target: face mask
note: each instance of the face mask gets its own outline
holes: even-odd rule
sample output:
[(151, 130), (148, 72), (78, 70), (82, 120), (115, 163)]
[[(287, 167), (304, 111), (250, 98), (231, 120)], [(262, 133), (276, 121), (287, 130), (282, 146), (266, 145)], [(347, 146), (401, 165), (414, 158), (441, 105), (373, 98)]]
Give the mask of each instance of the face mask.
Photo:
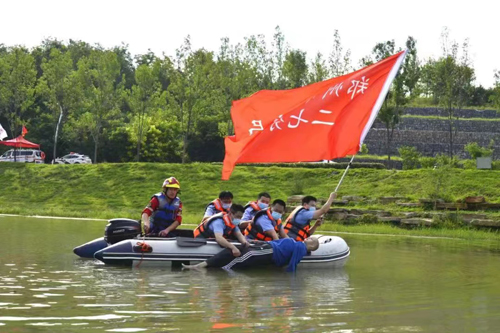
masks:
[(267, 204), (259, 202), (258, 204), (259, 208), (264, 209), (268, 208), (270, 206)]
[(223, 203), (222, 206), (224, 209), (229, 209), (232, 205), (232, 203)]
[(316, 207), (311, 207), (310, 206), (309, 211), (316, 211)]
[(281, 218), (282, 216), (283, 215), (277, 212), (272, 212), (272, 216), (274, 220), (277, 220)]
[(232, 222), (234, 226), (238, 226), (240, 224), (241, 220), (242, 219), (238, 219), (234, 218), (233, 220), (232, 218)]

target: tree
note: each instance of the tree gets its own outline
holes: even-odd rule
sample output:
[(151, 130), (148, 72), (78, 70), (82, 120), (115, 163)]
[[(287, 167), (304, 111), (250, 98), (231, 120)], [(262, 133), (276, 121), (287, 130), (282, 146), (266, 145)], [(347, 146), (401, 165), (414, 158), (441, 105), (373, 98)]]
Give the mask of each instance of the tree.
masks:
[(124, 78), (119, 79), (121, 70), (117, 55), (113, 51), (96, 50), (92, 50), (89, 57), (81, 58), (78, 64), (78, 79), (84, 93), (82, 100), (83, 108), (85, 112), (78, 118), (77, 124), (89, 132), (94, 142), (94, 163), (98, 162), (98, 149), (104, 129), (113, 118), (117, 118), (120, 112), (119, 107), (123, 94), (123, 84)]
[(421, 68), (419, 60), (418, 60), (416, 44), (417, 42), (412, 36), (408, 36), (406, 43), (406, 48), (407, 52), (403, 68), (404, 70), (404, 84), (407, 88), (407, 92), (410, 99), (417, 97), (420, 93), (418, 90), (418, 83), (421, 77)]
[(297, 88), (303, 86), (307, 81), (307, 75), (308, 69), (306, 61), (306, 52), (299, 50), (290, 50), (286, 56), (285, 62), (283, 64), (283, 76), (286, 81), (286, 88)]
[(2, 116), (7, 120), (10, 133), (14, 138), (17, 129), (28, 121), (23, 116), (27, 110), (34, 106), (35, 100), (36, 72), (34, 59), (25, 48), (19, 47), (13, 47), (6, 52), (0, 55), (0, 116)]
[(181, 136), (179, 123), (177, 121), (170, 119), (169, 121), (161, 120), (150, 126), (146, 133), (146, 143), (143, 148), (143, 156), (145, 161), (150, 162), (160, 162), (177, 163), (181, 161), (181, 141), (177, 139)]
[[(276, 60), (272, 58), (273, 52), (268, 52), (263, 35), (255, 36), (253, 35), (245, 39), (244, 51), (243, 61), (253, 67), (257, 73), (258, 89), (284, 89), (280, 87), (281, 83), (279, 82), (275, 84), (276, 81), (275, 76), (279, 77), (279, 73), (276, 72), (277, 68), (275, 64)], [(281, 71), (281, 67), (279, 67), (279, 71)], [(278, 36), (282, 36), (279, 33)]]
[[(403, 82), (400, 73), (393, 82), (392, 91), (388, 93), (380, 110), (377, 118), (382, 121), (386, 128), (386, 148), (389, 162), (391, 157), (391, 144), (395, 127), (396, 127), (400, 120), (403, 110), (400, 104), (402, 95), (404, 95)], [(379, 61), (393, 54), (394, 54), (395, 44), (393, 40), (388, 42), (379, 43), (371, 50), (375, 61)]]
[(141, 144), (143, 140), (143, 136), (146, 118), (154, 109), (161, 108), (165, 109), (166, 103), (166, 91), (162, 91), (160, 82), (159, 81), (159, 74), (161, 66), (161, 62), (158, 60), (150, 64), (143, 64), (138, 67), (135, 72), (135, 79), (136, 85), (132, 86), (131, 90), (127, 91), (126, 100), (135, 118), (135, 122), (136, 124), (134, 133), (137, 138), (137, 146), (136, 161), (139, 162), (141, 154)]
[(349, 73), (352, 69), (350, 62), (350, 57), (351, 51), (347, 50), (344, 54), (343, 49), (341, 42), (341, 38), (338, 30), (334, 30), (334, 39), (332, 52), (330, 53), (328, 63), (329, 61), (329, 68), (331, 77), (337, 77)]
[(458, 57), (459, 45), (455, 42), (449, 42), (449, 31), (445, 28), (442, 33), (442, 44), (443, 54), (441, 58), (432, 63), (431, 71), (432, 81), (432, 89), (435, 99), (447, 114), (449, 127), (449, 152), (450, 158), (453, 157), (453, 150), (454, 132), (456, 132), (455, 121), (456, 123), (455, 114), (455, 110), (459, 109), (466, 105), (470, 98), (472, 87), (472, 82), (474, 79), (474, 70), (471, 66), (470, 59), (468, 55), (468, 40), (465, 40), (462, 46), (462, 58)]
[(137, 138), (137, 148), (136, 161), (139, 162), (141, 157), (141, 145), (145, 128), (146, 117), (148, 117), (154, 109), (161, 108), (165, 109), (166, 103), (166, 91), (162, 91), (159, 79), (159, 75), (161, 64), (159, 60), (157, 60), (149, 65), (145, 64), (138, 66), (135, 72), (135, 80), (136, 84), (127, 92), (126, 99), (135, 120), (134, 133)]
[(323, 58), (322, 53), (318, 52), (315, 59), (311, 64), (311, 68), (309, 71), (309, 76), (308, 83), (312, 83), (319, 82), (325, 80), (329, 77), (329, 72), (324, 59)]
[[(272, 44), (273, 49), (268, 56), (270, 58), (268, 64), (268, 70), (271, 69), (271, 89), (284, 89), (288, 86), (285, 80), (284, 66), (288, 52), (288, 46), (285, 41), (285, 37), (281, 30), (279, 26), (276, 26)], [(261, 50), (265, 51), (265, 47)]]
[(494, 74), (495, 83), (494, 84), (493, 91), (490, 97), (490, 100), (493, 106), (497, 111), (497, 113), (500, 113), (500, 70), (496, 70)]
[(171, 84), (169, 85), (167, 97), (169, 102), (169, 109), (177, 118), (180, 124), (183, 144), (182, 162), (185, 163), (189, 160), (188, 148), (190, 140), (196, 130), (198, 120), (208, 115), (217, 115), (222, 118), (221, 114), (224, 112), (225, 98), (222, 92), (216, 84), (218, 81), (218, 72), (214, 61), (212, 52), (208, 52), (202, 49), (194, 52), (191, 51), (189, 39), (186, 39), (183, 46), (178, 50), (176, 62), (182, 66), (172, 72)]
[(81, 92), (78, 88), (72, 61), (71, 56), (68, 52), (64, 53), (54, 47), (50, 52), (49, 58), (43, 60), (41, 66), (43, 74), (39, 81), (37, 88), (38, 94), (45, 99), (45, 103), (50, 110), (52, 110), (54, 117), (57, 121), (55, 123), (53, 153), (53, 158), (57, 158), (57, 146), (59, 134), (64, 116), (71, 110), (76, 108)]
[[(389, 161), (391, 157), (391, 145), (393, 138), (394, 130), (401, 120), (404, 110), (404, 108), (415, 94), (414, 91), (419, 78), (419, 69), (417, 55), (416, 42), (410, 35), (406, 41), (407, 53), (403, 64), (398, 74), (394, 80), (390, 90), (378, 115), (378, 119), (383, 122), (386, 128), (386, 149)], [(373, 52), (375, 60), (379, 61), (395, 53), (395, 45), (394, 41), (388, 41), (384, 43), (379, 43), (374, 47)]]

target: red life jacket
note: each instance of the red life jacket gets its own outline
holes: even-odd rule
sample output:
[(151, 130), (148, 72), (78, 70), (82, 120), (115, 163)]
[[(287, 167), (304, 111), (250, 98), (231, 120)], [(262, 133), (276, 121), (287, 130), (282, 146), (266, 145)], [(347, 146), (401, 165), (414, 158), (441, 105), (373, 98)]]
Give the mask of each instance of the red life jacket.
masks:
[(198, 227), (194, 230), (193, 235), (194, 233), (194, 238), (198, 237), (209, 238), (214, 238), (215, 234), (208, 228), (211, 223), (216, 220), (221, 219), (223, 220), (226, 227), (223, 236), (228, 239), (233, 233), (235, 227), (232, 222), (228, 215), (224, 213), (220, 213), (210, 217), (205, 221), (200, 223)]
[(274, 240), (270, 236), (266, 235), (261, 226), (256, 223), (259, 218), (266, 214), (267, 214), (268, 218), (272, 221), (276, 233), (279, 233), (281, 223), (281, 219), (275, 220), (272, 216), (271, 210), (270, 208), (264, 211), (259, 211), (255, 216), (252, 221), (245, 230), (244, 233), (245, 236), (249, 236), (249, 238), (254, 239), (265, 241), (269, 241)]
[(300, 211), (305, 210), (305, 207), (299, 206), (290, 214), (286, 220), (286, 223), (284, 227), (284, 230), (290, 238), (294, 239), (297, 241), (303, 241), (310, 236), (310, 220), (304, 225), (299, 224), (295, 222), (295, 218)]

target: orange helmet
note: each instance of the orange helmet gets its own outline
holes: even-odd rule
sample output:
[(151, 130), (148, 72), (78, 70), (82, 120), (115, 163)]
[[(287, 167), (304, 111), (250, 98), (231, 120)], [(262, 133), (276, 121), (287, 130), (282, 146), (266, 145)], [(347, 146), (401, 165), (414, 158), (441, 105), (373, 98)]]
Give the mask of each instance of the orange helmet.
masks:
[(175, 188), (180, 189), (180, 184), (178, 180), (174, 177), (168, 177), (163, 183), (162, 188)]

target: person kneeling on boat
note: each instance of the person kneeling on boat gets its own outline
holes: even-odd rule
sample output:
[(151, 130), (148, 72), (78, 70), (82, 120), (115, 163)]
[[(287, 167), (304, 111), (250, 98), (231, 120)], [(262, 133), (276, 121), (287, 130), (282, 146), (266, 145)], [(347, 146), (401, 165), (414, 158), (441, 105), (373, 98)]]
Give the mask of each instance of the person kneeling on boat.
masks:
[(195, 265), (182, 265), (187, 269), (196, 269), (213, 267), (226, 269), (226, 270), (261, 266), (272, 265), (280, 267), (287, 265), (287, 271), (291, 272), (295, 271), (298, 264), (306, 254), (319, 248), (319, 241), (315, 238), (311, 237), (301, 241), (296, 241), (290, 238), (276, 240), (264, 242), (257, 242), (249, 247), (242, 249), (242, 255), (235, 259), (227, 248), (205, 261)]
[(280, 238), (288, 238), (288, 236), (283, 229), (283, 225), (281, 222), (281, 218), (286, 208), (286, 203), (280, 199), (276, 199), (270, 208), (257, 212), (255, 216), (244, 232), (244, 235), (250, 240), (255, 240), (267, 241), (276, 240)]
[[(337, 196), (336, 192), (332, 192), (328, 200), (320, 209), (316, 210), (317, 199), (312, 196), (305, 196), (302, 200), (302, 205), (296, 208), (288, 217), (285, 224), (284, 229), (288, 236), (298, 241), (302, 241), (314, 234), (315, 230), (323, 223), (323, 215), (328, 212), (333, 201)], [(318, 219), (312, 228), (310, 225), (312, 219)]]
[(245, 211), (242, 218), (242, 222), (240, 224), (240, 229), (245, 230), (251, 222), (252, 220), (258, 212), (268, 209), (269, 205), (271, 201), (271, 197), (269, 193), (265, 192), (260, 192), (257, 197), (257, 201), (252, 201), (248, 203), (245, 207)]
[(162, 186), (162, 192), (155, 194), (151, 199), (147, 207), (143, 210), (141, 219), (144, 227), (145, 234), (162, 236), (163, 237), (176, 237), (175, 230), (182, 222), (182, 204), (177, 195), (180, 189), (180, 184), (175, 177), (170, 177), (165, 180)]
[(248, 246), (249, 244), (241, 232), (238, 226), (241, 220), (244, 210), (243, 206), (237, 204), (233, 204), (228, 213), (220, 213), (213, 216), (201, 223), (194, 231), (194, 237), (209, 238), (214, 238), (219, 245), (230, 250), (233, 256), (237, 257), (241, 255), (240, 250), (233, 244), (226, 239), (236, 239), (244, 246)]
[(219, 197), (207, 205), (205, 211), (202, 221), (203, 223), (211, 217), (219, 213), (228, 213), (231, 207), (233, 198), (233, 194), (228, 191), (223, 191), (219, 193)]

